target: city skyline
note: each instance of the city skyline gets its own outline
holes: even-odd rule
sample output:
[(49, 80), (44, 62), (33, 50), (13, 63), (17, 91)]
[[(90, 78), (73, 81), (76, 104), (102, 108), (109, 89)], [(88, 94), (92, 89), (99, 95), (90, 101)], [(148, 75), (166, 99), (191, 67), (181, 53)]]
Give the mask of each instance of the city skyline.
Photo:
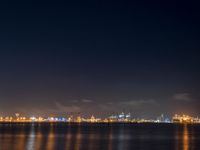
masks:
[[(111, 114), (104, 118), (95, 117), (94, 115), (89, 115), (91, 116), (87, 117), (82, 114), (78, 113), (74, 113), (66, 114), (63, 116), (58, 116), (54, 114), (49, 115), (45, 117), (46, 116), (34, 116), (36, 115), (31, 116), (27, 116), (24, 114), (16, 113), (11, 116), (6, 115), (2, 116), (0, 114), (0, 122), (37, 122), (101, 122), (109, 123), (116, 122), (129, 122), (135, 118), (133, 118), (131, 117), (131, 113), (126, 113), (122, 112), (120, 113), (113, 113), (111, 116)], [(162, 113), (163, 119), (164, 117)], [(143, 119), (139, 119), (137, 120), (141, 120)]]
[(159, 116), (152, 118), (134, 118), (131, 114), (130, 112), (126, 113), (124, 112), (120, 112), (122, 113), (115, 113), (111, 114), (106, 117), (102, 118), (97, 116), (91, 115), (87, 117), (79, 113), (77, 114), (67, 114), (63, 116), (57, 116), (53, 114), (46, 116), (34, 116), (36, 115), (31, 116), (27, 116), (23, 114), (17, 113), (11, 116), (1, 116), (0, 114), (0, 123), (38, 123), (59, 123), (63, 122), (68, 123), (114, 123), (168, 123), (173, 123), (178, 124), (176, 123), (183, 124), (200, 124), (200, 119), (197, 115), (196, 117), (183, 114), (182, 115), (176, 114), (170, 117), (163, 114)]

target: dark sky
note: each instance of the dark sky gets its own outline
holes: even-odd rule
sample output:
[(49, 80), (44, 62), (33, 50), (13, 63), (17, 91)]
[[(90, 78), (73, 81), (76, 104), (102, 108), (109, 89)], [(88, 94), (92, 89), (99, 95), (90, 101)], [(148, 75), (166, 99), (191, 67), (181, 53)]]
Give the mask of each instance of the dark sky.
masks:
[(17, 1), (13, 2), (9, 1), (1, 4), (0, 17), (0, 115), (12, 114), (18, 112), (28, 115), (65, 115), (71, 112), (75, 114), (79, 112), (85, 116), (92, 114), (102, 117), (118, 112), (125, 111), (130, 111), (134, 117), (155, 117), (163, 113), (169, 115), (176, 113), (187, 113), (195, 116), (200, 114), (200, 105), (199, 103), (200, 93), (200, 4), (189, 1), (142, 1), (138, 2), (128, 1), (82, 1), (69, 2), (65, 1)]

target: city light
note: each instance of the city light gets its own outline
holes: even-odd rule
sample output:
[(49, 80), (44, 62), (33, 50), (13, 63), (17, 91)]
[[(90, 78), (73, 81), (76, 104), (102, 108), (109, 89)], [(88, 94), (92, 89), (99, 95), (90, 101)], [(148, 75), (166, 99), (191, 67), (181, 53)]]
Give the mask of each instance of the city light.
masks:
[(56, 122), (75, 123), (193, 123), (191, 124), (197, 123), (195, 124), (200, 123), (200, 118), (198, 117), (192, 117), (188, 115), (182, 114), (184, 115), (178, 115), (176, 114), (170, 119), (164, 116), (163, 114), (155, 119), (135, 118), (131, 118), (131, 113), (125, 113), (123, 112), (119, 114), (114, 114), (105, 118), (98, 118), (93, 115), (90, 116), (92, 117), (85, 118), (80, 115), (75, 116), (71, 115), (68, 117), (46, 117), (46, 118), (41, 116), (35, 117), (36, 116), (29, 117), (23, 116), (18, 113), (12, 116), (0, 116), (0, 122), (8, 122), (12, 123), (21, 122), (52, 122), (50, 123)]

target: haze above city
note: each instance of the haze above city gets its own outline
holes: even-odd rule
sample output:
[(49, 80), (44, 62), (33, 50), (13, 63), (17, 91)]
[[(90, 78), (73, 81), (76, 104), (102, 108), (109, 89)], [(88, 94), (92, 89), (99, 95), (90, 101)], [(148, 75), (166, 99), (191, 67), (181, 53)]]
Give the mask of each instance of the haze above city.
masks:
[(199, 101), (200, 95), (200, 61), (199, 57), (200, 53), (200, 23), (199, 19), (200, 11), (197, 4), (190, 2), (164, 2), (142, 1), (138, 2), (98, 1), (84, 1), (68, 2), (64, 1), (28, 2), (18, 2), (5, 2), (1, 5), (0, 44), (0, 115), (9, 115), (17, 113), (28, 115), (64, 115), (72, 113), (80, 113), (86, 116), (96, 115), (94, 116), (104, 117), (114, 113), (131, 112), (132, 117), (143, 117), (152, 118), (163, 114), (170, 116), (176, 114), (186, 114), (195, 116), (199, 116), (200, 112), (200, 105)]

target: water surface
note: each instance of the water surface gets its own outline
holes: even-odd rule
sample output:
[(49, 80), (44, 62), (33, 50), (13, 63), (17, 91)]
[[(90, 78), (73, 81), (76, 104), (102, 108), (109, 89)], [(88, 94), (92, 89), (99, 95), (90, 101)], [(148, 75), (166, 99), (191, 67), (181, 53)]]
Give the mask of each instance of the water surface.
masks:
[(82, 125), (77, 124), (55, 123), (54, 124), (44, 123), (29, 124), (25, 123), (17, 124), (0, 124), (0, 150), (200, 150), (200, 125), (160, 124), (80, 124)]

